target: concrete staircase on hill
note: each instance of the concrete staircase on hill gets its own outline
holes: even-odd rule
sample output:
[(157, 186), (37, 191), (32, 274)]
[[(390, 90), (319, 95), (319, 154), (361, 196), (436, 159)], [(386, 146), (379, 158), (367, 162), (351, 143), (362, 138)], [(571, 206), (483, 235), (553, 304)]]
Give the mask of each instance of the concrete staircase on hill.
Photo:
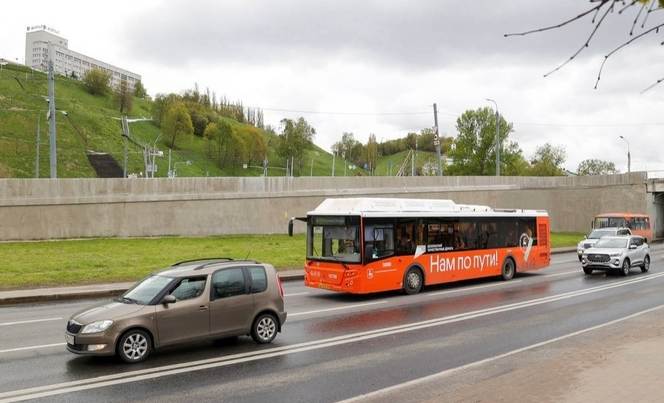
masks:
[(98, 178), (123, 178), (123, 169), (111, 155), (107, 153), (88, 151), (87, 154), (87, 158), (94, 169)]

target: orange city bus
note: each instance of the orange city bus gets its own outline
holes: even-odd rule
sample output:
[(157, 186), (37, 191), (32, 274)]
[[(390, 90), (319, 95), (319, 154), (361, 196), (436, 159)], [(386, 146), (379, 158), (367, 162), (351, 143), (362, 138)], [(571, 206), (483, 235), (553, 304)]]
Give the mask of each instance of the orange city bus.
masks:
[[(456, 204), (450, 200), (371, 198), (341, 198), (326, 200), (300, 220), (307, 223), (307, 255), (305, 267), (305, 286), (349, 293), (362, 294), (400, 289), (409, 294), (417, 293), (426, 285), (486, 277), (499, 276), (508, 281), (517, 272), (536, 270), (548, 266), (550, 262), (550, 229), (548, 213), (542, 210), (493, 209), (486, 206)], [(292, 233), (293, 217), (288, 232)]]
[(595, 216), (595, 217), (592, 223), (592, 228), (621, 227), (625, 227), (631, 230), (632, 234), (641, 236), (645, 238), (646, 242), (653, 239), (653, 231), (650, 222), (649, 216), (645, 214), (631, 213), (606, 213)]

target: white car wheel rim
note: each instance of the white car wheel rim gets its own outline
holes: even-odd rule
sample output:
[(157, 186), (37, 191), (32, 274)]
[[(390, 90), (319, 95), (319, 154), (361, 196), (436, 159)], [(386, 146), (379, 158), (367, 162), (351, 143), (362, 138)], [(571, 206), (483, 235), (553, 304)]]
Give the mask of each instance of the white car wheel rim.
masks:
[(129, 359), (133, 360), (137, 360), (141, 358), (146, 354), (148, 347), (148, 340), (142, 335), (137, 333), (131, 335), (125, 339), (122, 348), (124, 353)]
[(257, 333), (260, 338), (265, 341), (272, 338), (276, 330), (276, 325), (273, 319), (269, 317), (263, 317), (259, 322), (257, 326)]

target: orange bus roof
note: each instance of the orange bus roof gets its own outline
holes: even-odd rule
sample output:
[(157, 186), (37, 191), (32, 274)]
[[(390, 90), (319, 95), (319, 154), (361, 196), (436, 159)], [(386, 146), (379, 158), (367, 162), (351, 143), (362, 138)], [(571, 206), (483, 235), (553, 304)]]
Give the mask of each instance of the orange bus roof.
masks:
[(640, 213), (602, 213), (604, 214), (599, 214), (595, 216), (595, 218), (599, 218), (618, 217), (648, 217), (649, 219), (649, 215)]

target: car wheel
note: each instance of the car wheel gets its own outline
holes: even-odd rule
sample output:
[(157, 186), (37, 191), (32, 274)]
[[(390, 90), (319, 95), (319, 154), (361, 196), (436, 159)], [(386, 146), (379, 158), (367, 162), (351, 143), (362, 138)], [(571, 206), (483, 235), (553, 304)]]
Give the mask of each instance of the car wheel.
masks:
[(416, 294), (420, 292), (423, 286), (423, 276), (421, 271), (417, 268), (410, 268), (407, 272), (404, 278), (403, 285), (403, 290), (405, 294), (410, 295)]
[(122, 360), (128, 363), (136, 363), (144, 361), (151, 354), (152, 344), (150, 335), (146, 332), (139, 329), (131, 330), (125, 333), (120, 339), (117, 346), (117, 353)]
[(504, 262), (501, 271), (501, 276), (502, 280), (507, 281), (511, 280), (514, 276), (516, 271), (515, 263), (514, 262), (511, 258), (507, 258)]
[(584, 267), (583, 270), (586, 275), (591, 275), (593, 273), (593, 269), (592, 268)]
[(256, 343), (260, 344), (264, 344), (271, 343), (275, 339), (278, 330), (278, 326), (276, 318), (271, 314), (261, 314), (255, 320), (252, 327), (251, 336)]
[(642, 265), (641, 266), (641, 271), (644, 273), (649, 271), (650, 263), (650, 257), (648, 256), (646, 256)]
[(628, 276), (630, 272), (630, 263), (629, 259), (625, 259), (623, 262), (621, 273), (624, 276)]

